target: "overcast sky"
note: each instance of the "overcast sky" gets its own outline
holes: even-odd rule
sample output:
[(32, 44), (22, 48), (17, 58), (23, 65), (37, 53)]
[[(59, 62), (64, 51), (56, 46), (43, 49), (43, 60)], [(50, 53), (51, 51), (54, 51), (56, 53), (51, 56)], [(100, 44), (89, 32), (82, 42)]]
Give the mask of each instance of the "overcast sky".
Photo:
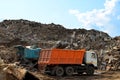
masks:
[(84, 28), (89, 30), (90, 29), (94, 29), (106, 32), (111, 36), (113, 37), (116, 36), (120, 36), (120, 0), (0, 0), (0, 21), (1, 21), (5, 19), (25, 19), (38, 22), (45, 23), (49, 24), (50, 23), (60, 24), (67, 28), (73, 29), (74, 28)]

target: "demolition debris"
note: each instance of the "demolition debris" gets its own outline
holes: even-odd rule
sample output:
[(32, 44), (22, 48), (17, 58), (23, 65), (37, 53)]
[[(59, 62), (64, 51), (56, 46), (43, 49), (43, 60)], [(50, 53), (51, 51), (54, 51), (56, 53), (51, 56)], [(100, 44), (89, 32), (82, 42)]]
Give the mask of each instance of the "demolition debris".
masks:
[[(21, 72), (21, 70), (29, 75), (26, 76), (32, 75), (37, 80), (39, 79), (34, 75), (32, 74), (24, 68), (24, 69), (21, 69), (20, 66), (16, 67), (16, 64), (13, 68), (13, 64), (17, 61), (16, 50), (14, 47), (16, 45), (21, 45), (26, 46), (36, 44), (41, 48), (44, 49), (56, 48), (63, 49), (76, 49), (74, 50), (80, 49), (93, 50), (98, 54), (99, 60), (99, 69), (104, 70), (113, 70), (115, 71), (120, 69), (120, 36), (118, 36), (114, 38), (111, 37), (106, 33), (99, 31), (95, 30), (75, 29), (67, 29), (65, 28), (61, 25), (57, 24), (57, 25), (53, 23), (49, 24), (44, 24), (32, 21), (30, 21), (21, 19), (19, 20), (5, 20), (2, 22), (0, 22), (0, 80), (4, 80), (3, 78), (5, 78), (9, 73), (10, 75), (12, 74), (13, 79), (11, 80), (22, 80), (25, 75), (21, 76), (23, 77), (18, 77), (20, 76), (15, 74), (24, 74), (19, 72)], [(12, 67), (11, 65), (12, 63)], [(4, 79), (6, 80), (8, 79)], [(15, 73), (12, 73), (13, 72)]]

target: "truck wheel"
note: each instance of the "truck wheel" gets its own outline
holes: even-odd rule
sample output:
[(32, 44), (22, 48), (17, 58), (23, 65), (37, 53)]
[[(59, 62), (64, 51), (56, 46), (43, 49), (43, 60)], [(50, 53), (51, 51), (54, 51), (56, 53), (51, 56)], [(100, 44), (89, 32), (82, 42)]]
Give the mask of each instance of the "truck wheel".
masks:
[(55, 72), (56, 76), (63, 76), (64, 74), (64, 69), (61, 67), (56, 67), (56, 71)]
[(86, 70), (87, 75), (93, 75), (94, 73), (94, 68), (92, 66), (88, 66), (87, 68), (87, 72)]
[(52, 69), (50, 74), (53, 76), (55, 75), (55, 72), (57, 67), (55, 67), (57, 66), (53, 67), (53, 69)]
[(71, 76), (74, 72), (74, 71), (73, 67), (66, 67), (65, 71), (66, 75)]
[(55, 70), (53, 70), (55, 69), (51, 70), (50, 75), (53, 76), (55, 75)]

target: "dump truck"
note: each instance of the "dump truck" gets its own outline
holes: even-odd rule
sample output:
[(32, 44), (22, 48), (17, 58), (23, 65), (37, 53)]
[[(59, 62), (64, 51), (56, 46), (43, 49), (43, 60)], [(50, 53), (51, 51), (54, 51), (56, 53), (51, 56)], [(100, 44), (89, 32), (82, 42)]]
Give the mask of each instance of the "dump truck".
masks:
[(96, 53), (92, 51), (86, 51), (85, 49), (81, 50), (74, 50), (58, 49), (44, 49), (46, 50), (42, 50), (40, 54), (40, 56), (38, 62), (38, 67), (41, 73), (46, 73), (52, 75), (61, 76), (65, 75), (70, 76), (74, 74), (75, 73), (81, 74), (86, 73), (88, 74), (86, 75), (92, 75), (94, 74), (94, 70), (97, 69), (97, 62), (98, 58)]

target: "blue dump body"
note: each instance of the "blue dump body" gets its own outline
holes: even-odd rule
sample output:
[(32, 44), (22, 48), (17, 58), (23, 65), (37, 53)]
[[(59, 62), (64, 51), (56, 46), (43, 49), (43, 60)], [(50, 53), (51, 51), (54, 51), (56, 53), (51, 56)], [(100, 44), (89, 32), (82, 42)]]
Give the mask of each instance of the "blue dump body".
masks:
[(38, 59), (39, 58), (39, 54), (41, 49), (39, 48), (33, 49), (29, 48), (25, 48), (24, 52), (24, 56), (25, 58), (34, 59)]
[(15, 47), (15, 48), (19, 49), (18, 50), (17, 54), (21, 57), (27, 59), (38, 59), (39, 58), (39, 54), (41, 50), (41, 48), (26, 48), (21, 45), (19, 45)]

